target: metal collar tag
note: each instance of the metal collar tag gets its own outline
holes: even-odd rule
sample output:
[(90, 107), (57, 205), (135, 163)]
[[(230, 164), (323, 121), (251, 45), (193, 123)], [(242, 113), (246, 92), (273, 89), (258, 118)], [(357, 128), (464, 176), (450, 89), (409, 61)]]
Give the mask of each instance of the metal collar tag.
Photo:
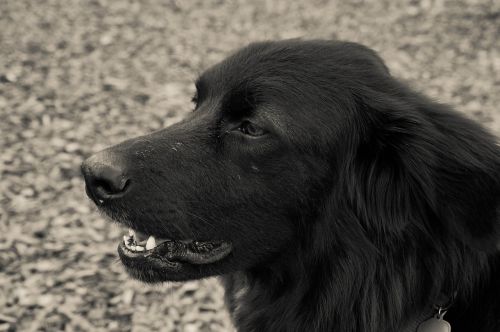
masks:
[(451, 332), (451, 326), (448, 322), (443, 319), (443, 317), (446, 313), (446, 311), (441, 308), (439, 308), (437, 314), (433, 317), (427, 320), (420, 324), (417, 330), (417, 332)]

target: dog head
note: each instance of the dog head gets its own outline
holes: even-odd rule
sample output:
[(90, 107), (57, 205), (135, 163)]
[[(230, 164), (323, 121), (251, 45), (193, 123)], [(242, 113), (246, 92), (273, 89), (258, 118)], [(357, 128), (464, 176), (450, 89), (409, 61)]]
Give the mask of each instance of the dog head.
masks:
[(349, 239), (351, 247), (382, 249), (415, 234), (427, 244), (456, 240), (476, 248), (492, 250), (496, 244), (499, 213), (499, 158), (494, 139), (477, 125), (413, 92), (393, 78), (380, 58), (372, 51), (357, 44), (344, 42), (287, 40), (252, 44), (204, 72), (197, 81), (194, 111), (182, 121), (165, 129), (126, 141), (92, 156), (82, 166), (88, 193), (102, 211), (116, 221), (134, 230), (119, 246), (120, 257), (130, 273), (144, 281), (185, 280), (249, 269), (285, 258), (292, 264), (307, 247), (321, 250), (339, 245)]

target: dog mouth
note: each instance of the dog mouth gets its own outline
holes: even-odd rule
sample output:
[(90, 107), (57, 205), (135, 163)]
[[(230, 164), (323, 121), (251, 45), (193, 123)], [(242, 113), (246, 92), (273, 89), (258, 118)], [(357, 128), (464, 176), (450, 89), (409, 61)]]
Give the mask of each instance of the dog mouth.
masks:
[(176, 267), (181, 264), (202, 265), (211, 264), (219, 261), (223, 259), (231, 252), (232, 248), (231, 243), (221, 240), (209, 241), (199, 241), (190, 239), (184, 240), (176, 240), (164, 238), (160, 238), (153, 235), (145, 234), (133, 229), (129, 229), (127, 234), (123, 236), (123, 240), (119, 246), (120, 257), (124, 260), (148, 260), (172, 267)]

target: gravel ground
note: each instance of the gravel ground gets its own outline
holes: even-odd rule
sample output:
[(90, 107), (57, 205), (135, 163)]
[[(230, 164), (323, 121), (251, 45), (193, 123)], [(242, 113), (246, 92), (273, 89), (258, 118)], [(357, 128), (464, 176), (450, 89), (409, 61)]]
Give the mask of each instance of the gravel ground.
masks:
[(222, 291), (215, 279), (150, 287), (128, 279), (118, 261), (115, 249), (123, 230), (103, 220), (85, 196), (78, 166), (84, 158), (108, 145), (174, 123), (191, 109), (190, 100), (196, 75), (232, 50), (255, 40), (300, 37), (338, 38), (364, 43), (381, 53), (393, 73), (434, 98), (452, 105), (500, 134), (500, 2), (484, 0), (360, 1), (222, 1), (218, 0), (152, 1), (0, 0), (0, 318), (0, 331), (231, 331), (231, 325), (223, 308)]

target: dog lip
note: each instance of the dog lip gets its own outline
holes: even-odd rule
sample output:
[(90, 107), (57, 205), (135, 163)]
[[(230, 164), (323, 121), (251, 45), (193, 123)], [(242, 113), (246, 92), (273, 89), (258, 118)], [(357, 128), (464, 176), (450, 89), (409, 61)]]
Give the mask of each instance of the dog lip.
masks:
[[(197, 241), (193, 241), (188, 243), (184, 243), (186, 248), (183, 255), (177, 257), (178, 260), (186, 262), (192, 264), (197, 265), (210, 264), (218, 261), (222, 259), (228, 255), (231, 251), (232, 247), (231, 243), (223, 241), (208, 241), (203, 242)], [(162, 244), (165, 245), (166, 243)]]
[(185, 263), (193, 265), (204, 265), (214, 263), (219, 261), (226, 257), (232, 250), (232, 244), (228, 242), (219, 240), (213, 241), (174, 240), (167, 239), (162, 242), (150, 250), (145, 249), (137, 250), (136, 245), (130, 246), (129, 242), (130, 238), (124, 237), (124, 241), (120, 242), (119, 251), (121, 259), (142, 261), (143, 265), (148, 263), (149, 260), (158, 260), (170, 263)]
[(159, 259), (148, 254), (141, 252), (135, 252), (130, 250), (126, 248), (125, 244), (121, 242), (118, 247), (118, 253), (121, 260), (125, 267), (129, 269), (136, 270), (141, 272), (145, 272), (150, 269), (158, 269), (172, 271), (177, 272), (182, 264), (183, 263), (170, 261), (165, 258)]

